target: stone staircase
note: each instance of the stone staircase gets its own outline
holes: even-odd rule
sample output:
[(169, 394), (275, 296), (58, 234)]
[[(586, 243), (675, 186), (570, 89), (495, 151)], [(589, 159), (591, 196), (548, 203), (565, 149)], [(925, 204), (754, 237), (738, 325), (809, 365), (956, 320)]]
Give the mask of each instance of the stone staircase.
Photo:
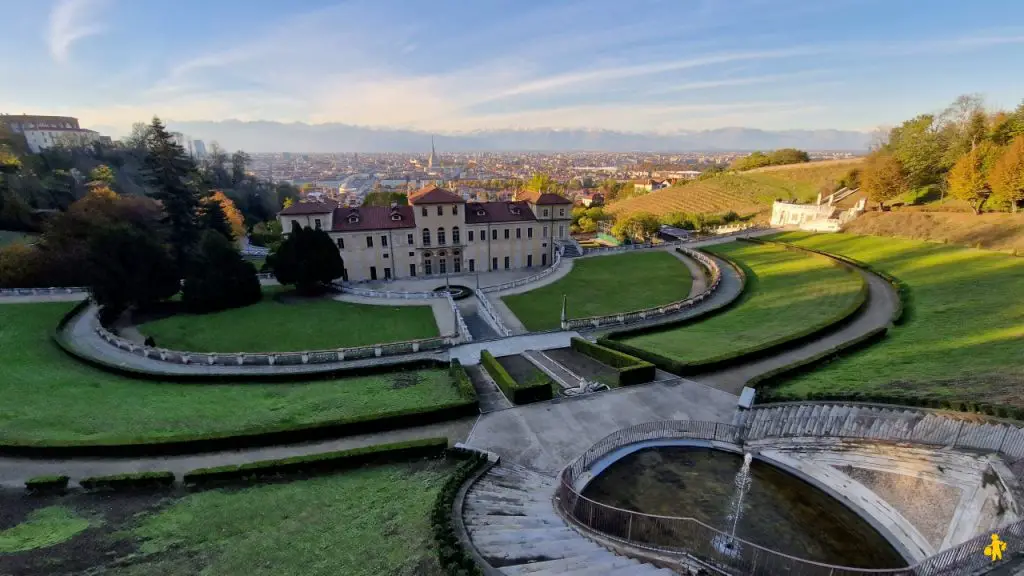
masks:
[(744, 428), (746, 442), (778, 437), (815, 436), (903, 441), (982, 450), (1001, 450), (1013, 455), (1024, 448), (1024, 433), (1017, 427), (992, 421), (974, 420), (959, 415), (904, 408), (868, 405), (819, 403), (770, 405), (738, 413), (733, 423)]
[(468, 490), (462, 512), (466, 528), (475, 547), (488, 563), (506, 575), (563, 575), (580, 576), (673, 575), (672, 571), (616, 554), (576, 532), (556, 512), (552, 501), (558, 480), (512, 463), (503, 462), (490, 470)]
[(563, 250), (562, 255), (567, 258), (574, 258), (582, 256), (584, 254), (578, 246), (576, 242), (570, 241), (562, 243)]

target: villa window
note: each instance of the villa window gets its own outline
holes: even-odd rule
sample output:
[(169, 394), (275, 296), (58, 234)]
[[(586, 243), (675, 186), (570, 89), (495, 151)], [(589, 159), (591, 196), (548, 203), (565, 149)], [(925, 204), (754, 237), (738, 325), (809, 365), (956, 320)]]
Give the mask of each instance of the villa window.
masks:
[(452, 230), (452, 238), (453, 244), (459, 244), (460, 242), (460, 231), (458, 226), (454, 226)]
[(427, 217), (428, 216), (428, 212), (427, 207), (425, 207), (425, 206), (421, 208), (421, 214), (423, 217)]
[(473, 242), (474, 240), (474, 231), (470, 230), (468, 233), (468, 242)]
[(547, 209), (543, 209), (543, 215), (544, 217), (548, 217), (549, 213), (549, 210)]
[(381, 238), (381, 246), (383, 247), (387, 247), (388, 245), (388, 238), (386, 235), (382, 235)]
[(439, 216), (443, 216), (443, 206), (439, 205), (437, 207), (437, 215)]
[(373, 246), (373, 240), (372, 236), (367, 236), (366, 238), (366, 242), (367, 248), (372, 248)]
[(410, 276), (415, 277), (416, 275), (416, 267), (415, 263), (412, 263), (408, 266), (410, 266), (409, 271), (410, 269)]
[(565, 210), (566, 209), (563, 208), (559, 209), (559, 215), (562, 217), (566, 216), (565, 215)]
[(498, 268), (498, 258), (496, 257), (492, 257), (492, 266), (491, 270), (497, 270)]
[(504, 239), (509, 239), (510, 237), (510, 229), (506, 228), (505, 230), (504, 228)]
[(453, 215), (458, 215), (458, 205), (454, 205), (453, 208), (453, 212), (452, 210)]
[(414, 236), (412, 233), (408, 233), (410, 234), (407, 234), (407, 244), (411, 246), (412, 245), (414, 244)]
[(443, 227), (439, 227), (437, 231), (437, 241), (439, 245), (446, 245), (445, 230)]
[(468, 264), (469, 262), (469, 271), (471, 272), (475, 272), (475, 259), (469, 259)]
[(422, 234), (423, 246), (431, 246), (431, 239), (430, 230), (424, 227)]
[(504, 267), (506, 270), (510, 268), (510, 257), (506, 256), (505, 258), (504, 256)]
[(521, 239), (521, 228), (516, 228), (516, 239)]
[(321, 219), (318, 218), (314, 220), (316, 230), (320, 230), (322, 226), (321, 225)]
[(337, 247), (340, 250), (344, 250), (344, 239), (339, 237), (336, 241)]
[(533, 238), (533, 231), (532, 227), (528, 227), (527, 230), (527, 237), (529, 238)]
[(461, 260), (460, 258), (456, 258), (453, 262), (454, 273), (459, 274), (457, 273), (461, 273)]
[(533, 266), (532, 254), (528, 254), (527, 257), (527, 266), (528, 268)]
[(447, 273), (447, 259), (443, 258), (439, 260), (439, 274), (443, 274)]
[(430, 275), (432, 274), (432, 261), (428, 259), (424, 263), (425, 274), (429, 276)]
[(545, 226), (543, 228), (543, 237), (546, 238), (548, 237), (548, 228), (549, 227)]
[(497, 240), (497, 231), (496, 229), (492, 229), (492, 240)]

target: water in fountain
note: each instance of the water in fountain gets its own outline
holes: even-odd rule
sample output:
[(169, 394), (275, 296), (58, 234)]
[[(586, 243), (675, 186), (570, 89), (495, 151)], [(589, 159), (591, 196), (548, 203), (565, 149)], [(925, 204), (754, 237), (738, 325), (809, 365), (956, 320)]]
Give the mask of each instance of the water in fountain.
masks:
[(722, 534), (717, 535), (713, 540), (713, 544), (720, 553), (733, 557), (738, 557), (740, 549), (735, 537), (738, 524), (743, 512), (743, 499), (751, 483), (750, 467), (752, 460), (752, 453), (746, 453), (741, 467), (734, 480), (735, 491), (731, 500), (727, 520), (731, 522), (731, 528), (729, 536)]

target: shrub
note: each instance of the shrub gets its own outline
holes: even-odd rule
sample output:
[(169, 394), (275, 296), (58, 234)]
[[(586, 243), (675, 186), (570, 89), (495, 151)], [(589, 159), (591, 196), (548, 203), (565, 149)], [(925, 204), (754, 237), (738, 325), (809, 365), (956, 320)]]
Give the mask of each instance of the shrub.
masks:
[(185, 279), (182, 291), (184, 304), (189, 311), (195, 313), (204, 313), (245, 306), (258, 302), (262, 296), (260, 284), (253, 264), (245, 261), (228, 240), (220, 233), (208, 230), (203, 235), (194, 261)]
[(322, 289), (333, 280), (342, 276), (344, 265), (338, 250), (326, 232), (307, 227), (303, 228), (294, 221), (291, 232), (275, 251), (269, 255), (267, 261), (273, 270), (276, 277), (281, 284), (295, 285), (297, 290), (303, 293), (314, 293)]
[(448, 452), (449, 457), (465, 460), (445, 482), (435, 501), (431, 516), (432, 531), (437, 548), (438, 559), (445, 574), (464, 574), (468, 576), (482, 574), (471, 554), (467, 553), (456, 532), (453, 520), (454, 501), (461, 486), (486, 465), (487, 459), (483, 454), (457, 449), (453, 449)]
[(370, 446), (346, 450), (307, 455), (274, 460), (257, 461), (245, 464), (196, 469), (184, 474), (184, 483), (188, 486), (199, 486), (241, 481), (248, 481), (294, 475), (309, 475), (347, 469), (370, 463), (392, 462), (424, 457), (435, 457), (443, 454), (448, 444), (447, 438), (439, 437)]
[(114, 475), (91, 477), (80, 480), (81, 486), (88, 490), (115, 490), (113, 491), (140, 489), (152, 489), (163, 488), (172, 486), (175, 480), (174, 474), (169, 471), (159, 471), (157, 472), (150, 472), (130, 473)]
[(592, 343), (584, 339), (573, 337), (571, 341), (571, 349), (591, 357), (617, 370), (619, 386), (626, 386), (650, 382), (654, 380), (656, 375), (656, 368), (654, 364), (616, 350), (598, 344)]
[(464, 400), (476, 402), (478, 400), (476, 391), (467, 373), (461, 363), (458, 359), (453, 358), (450, 362), (449, 372), (453, 385)]
[(541, 381), (533, 382), (523, 385), (518, 384), (505, 369), (488, 350), (482, 350), (481, 355), (481, 362), (491, 377), (506, 396), (515, 404), (523, 404), (552, 399), (553, 393), (550, 385), (550, 381), (547, 377)]
[(26, 490), (31, 494), (48, 494), (61, 493), (65, 491), (69, 481), (69, 477), (62, 475), (52, 475), (48, 476), (39, 476), (31, 478), (25, 482)]

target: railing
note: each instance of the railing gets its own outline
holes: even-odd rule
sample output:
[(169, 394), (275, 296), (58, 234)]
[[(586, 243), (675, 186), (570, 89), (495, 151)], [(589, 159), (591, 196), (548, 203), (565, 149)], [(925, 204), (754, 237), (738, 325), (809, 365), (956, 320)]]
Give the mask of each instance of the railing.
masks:
[(609, 325), (621, 325), (628, 324), (675, 313), (694, 306), (713, 295), (721, 281), (721, 271), (717, 263), (711, 258), (701, 252), (687, 248), (677, 247), (676, 250), (699, 262), (711, 272), (711, 282), (707, 289), (696, 296), (687, 298), (660, 306), (620, 313), (591, 317), (568, 319), (562, 323), (562, 328), (568, 330), (591, 329)]
[(544, 278), (556, 271), (562, 262), (562, 255), (560, 250), (555, 252), (554, 261), (552, 265), (538, 273), (525, 278), (515, 280), (496, 285), (479, 288), (480, 292), (489, 293), (523, 286), (535, 282)]
[[(577, 486), (580, 480), (585, 480), (594, 464), (616, 449), (643, 441), (682, 438), (742, 444), (747, 438), (748, 426), (738, 427), (720, 423), (691, 421), (648, 422), (617, 431), (599, 441), (575, 460), (562, 472), (556, 494), (556, 506), (567, 519), (600, 536), (636, 547), (678, 556), (711, 566), (722, 572), (736, 574), (839, 576), (885, 575), (890, 576), (949, 576), (972, 573), (993, 564), (981, 552), (990, 541), (990, 535), (986, 533), (940, 552), (912, 566), (892, 569), (870, 569), (833, 565), (808, 560), (773, 550), (733, 536), (693, 518), (645, 514), (604, 504), (582, 496)], [(1024, 550), (1024, 519), (999, 528), (999, 534), (1009, 545), (1003, 556), (1010, 559)], [(895, 432), (887, 438), (903, 442), (911, 441), (905, 433)], [(806, 436), (808, 428), (790, 427), (779, 430), (803, 431)], [(954, 446), (974, 448), (978, 447), (968, 441)], [(878, 429), (898, 430), (895, 423)]]
[(506, 337), (511, 335), (511, 331), (503, 322), (500, 316), (481, 289), (477, 289), (474, 291), (479, 303), (479, 308), (486, 322), (493, 327), (500, 336)]
[(387, 299), (415, 299), (444, 298), (449, 293), (446, 291), (398, 291), (376, 290), (365, 288), (359, 288), (343, 282), (336, 282), (332, 284), (344, 293), (365, 297)]
[(81, 294), (89, 292), (87, 287), (46, 287), (42, 288), (0, 288), (0, 297), (11, 296), (25, 296), (48, 295), (75, 294)]
[(467, 343), (472, 341), (472, 336), (458, 307), (450, 291), (445, 290), (444, 293), (455, 318), (456, 324), (456, 329), (461, 337), (461, 342)]
[(688, 241), (672, 241), (670, 242), (631, 244), (626, 244), (618, 246), (614, 246), (595, 248), (584, 248), (583, 252), (585, 256), (607, 254), (625, 252), (655, 248), (677, 247), (682, 246)]

